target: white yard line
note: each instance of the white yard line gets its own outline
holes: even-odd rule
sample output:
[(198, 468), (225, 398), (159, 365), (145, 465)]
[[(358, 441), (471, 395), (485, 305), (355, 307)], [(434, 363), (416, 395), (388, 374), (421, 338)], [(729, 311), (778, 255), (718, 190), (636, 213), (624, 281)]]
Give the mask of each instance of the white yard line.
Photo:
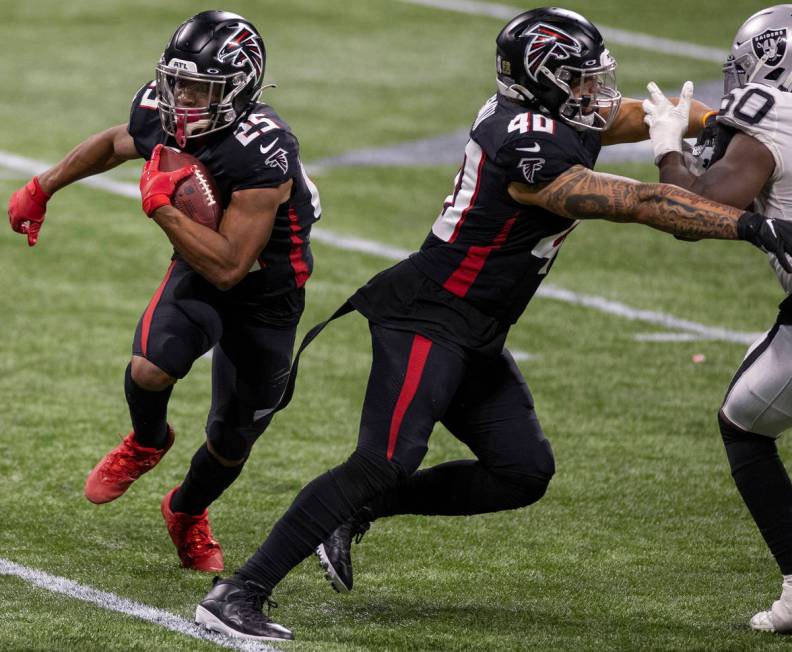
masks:
[[(582, 306), (627, 319), (649, 323), (684, 332), (692, 339), (704, 339), (746, 344), (753, 342), (760, 333), (734, 331), (723, 327), (709, 326), (656, 311), (642, 310), (600, 296), (581, 294), (550, 284), (544, 283), (537, 292), (537, 296)], [(338, 234), (326, 229), (315, 227), (310, 235), (315, 241), (344, 250), (369, 254), (392, 260), (400, 260), (410, 254), (410, 250), (366, 239)], [(118, 195), (139, 200), (139, 190), (137, 184), (115, 181), (103, 175), (86, 179), (80, 183)], [(50, 167), (48, 163), (0, 151), (0, 166), (27, 175), (36, 174)]]
[[(669, 39), (598, 25), (606, 43), (622, 45), (662, 53), (723, 64), (728, 54), (725, 50)], [(406, 3), (462, 13), (508, 20), (526, 10), (523, 8), (500, 4), (467, 0), (400, 0)]]
[(195, 639), (199, 639), (213, 643), (222, 648), (247, 652), (275, 652), (275, 648), (260, 642), (237, 639), (208, 631), (181, 617), (166, 611), (123, 598), (113, 593), (99, 590), (76, 582), (72, 580), (40, 571), (0, 558), (0, 575), (13, 576), (42, 589), (95, 605), (100, 608), (130, 616)]

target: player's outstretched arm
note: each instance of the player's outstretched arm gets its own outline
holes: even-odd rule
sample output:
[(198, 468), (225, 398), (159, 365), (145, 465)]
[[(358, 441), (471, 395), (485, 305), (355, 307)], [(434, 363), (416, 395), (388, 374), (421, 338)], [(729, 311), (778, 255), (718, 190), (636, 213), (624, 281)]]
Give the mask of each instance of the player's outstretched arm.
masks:
[(574, 166), (550, 182), (531, 186), (514, 182), (508, 187), (511, 197), (521, 203), (540, 206), (553, 213), (572, 219), (605, 219), (618, 222), (636, 222), (686, 238), (743, 239), (767, 251), (779, 254), (781, 264), (792, 269), (783, 253), (792, 253), (792, 225), (726, 205), (720, 204), (673, 185), (643, 183), (624, 177), (594, 172), (582, 166)]
[(677, 152), (670, 152), (662, 158), (659, 165), (661, 182), (674, 184), (714, 201), (743, 209), (749, 206), (771, 177), (775, 168), (775, 162), (772, 154), (767, 147), (754, 138), (738, 131), (731, 140), (723, 157), (698, 176), (688, 170), (682, 154)]
[(133, 137), (128, 133), (126, 122), (93, 135), (74, 148), (57, 164), (38, 176), (42, 189), (49, 195), (78, 180), (107, 171), (126, 161), (141, 157), (134, 145)]
[(80, 179), (112, 169), (124, 161), (140, 157), (127, 130), (127, 125), (123, 124), (93, 135), (78, 145), (58, 163), (38, 176), (33, 177), (30, 181), (11, 196), (8, 206), (9, 221), (13, 230), (27, 235), (29, 246), (35, 245), (46, 214), (47, 203), (54, 192)]
[[(602, 145), (609, 145), (636, 142), (647, 140), (650, 136), (649, 128), (644, 121), (645, 115), (642, 100), (626, 98), (622, 102), (616, 120), (602, 135)], [(711, 108), (699, 101), (691, 99), (689, 111), (687, 129), (683, 137), (696, 137), (703, 130), (705, 117), (712, 112)], [(668, 99), (673, 106), (678, 105), (680, 98), (673, 97)]]

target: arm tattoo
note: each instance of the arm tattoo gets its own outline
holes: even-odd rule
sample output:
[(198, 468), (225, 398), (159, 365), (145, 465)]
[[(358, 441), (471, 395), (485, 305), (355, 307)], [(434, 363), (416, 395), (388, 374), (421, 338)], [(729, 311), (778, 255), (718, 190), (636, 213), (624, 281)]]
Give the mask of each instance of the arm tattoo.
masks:
[(580, 166), (575, 166), (539, 191), (536, 196), (538, 203), (546, 209), (559, 215), (574, 219), (586, 219), (599, 218), (619, 222), (639, 222), (663, 231), (689, 237), (704, 238), (737, 239), (736, 222), (744, 211), (713, 202), (673, 185), (641, 183), (624, 177), (594, 172)]

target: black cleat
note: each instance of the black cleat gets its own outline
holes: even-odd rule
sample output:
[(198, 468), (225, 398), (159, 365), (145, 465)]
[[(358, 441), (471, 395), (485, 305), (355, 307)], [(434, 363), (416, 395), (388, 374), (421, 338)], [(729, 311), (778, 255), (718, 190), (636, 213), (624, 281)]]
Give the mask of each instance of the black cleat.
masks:
[(351, 544), (353, 539), (358, 544), (369, 528), (372, 515), (370, 509), (364, 507), (346, 522), (340, 526), (322, 543), (316, 548), (316, 554), (325, 573), (325, 577), (336, 592), (343, 593), (351, 591), (353, 584), (353, 578), (351, 556)]
[(195, 615), (195, 622), (207, 629), (235, 637), (256, 640), (293, 640), (294, 636), (291, 631), (276, 623), (262, 613), (264, 604), (268, 604), (268, 609), (277, 607), (261, 586), (251, 581), (232, 576), (226, 579), (215, 578), (213, 587), (197, 607)]

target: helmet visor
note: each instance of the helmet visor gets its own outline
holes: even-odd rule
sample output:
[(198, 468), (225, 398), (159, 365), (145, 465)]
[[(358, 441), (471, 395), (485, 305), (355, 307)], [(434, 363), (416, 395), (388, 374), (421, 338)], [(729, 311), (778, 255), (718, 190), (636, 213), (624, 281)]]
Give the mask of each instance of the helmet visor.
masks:
[(727, 59), (722, 69), (724, 74), (724, 94), (727, 94), (736, 88), (744, 86), (747, 82), (747, 75), (746, 70), (751, 64), (750, 57), (744, 56), (737, 60), (731, 54)]
[(608, 65), (594, 70), (581, 69), (562, 66), (556, 76), (560, 85), (569, 93), (568, 99), (561, 107), (559, 113), (564, 120), (577, 127), (601, 131), (610, 126), (617, 115), (622, 96), (618, 89), (615, 72), (616, 62), (612, 58)]

